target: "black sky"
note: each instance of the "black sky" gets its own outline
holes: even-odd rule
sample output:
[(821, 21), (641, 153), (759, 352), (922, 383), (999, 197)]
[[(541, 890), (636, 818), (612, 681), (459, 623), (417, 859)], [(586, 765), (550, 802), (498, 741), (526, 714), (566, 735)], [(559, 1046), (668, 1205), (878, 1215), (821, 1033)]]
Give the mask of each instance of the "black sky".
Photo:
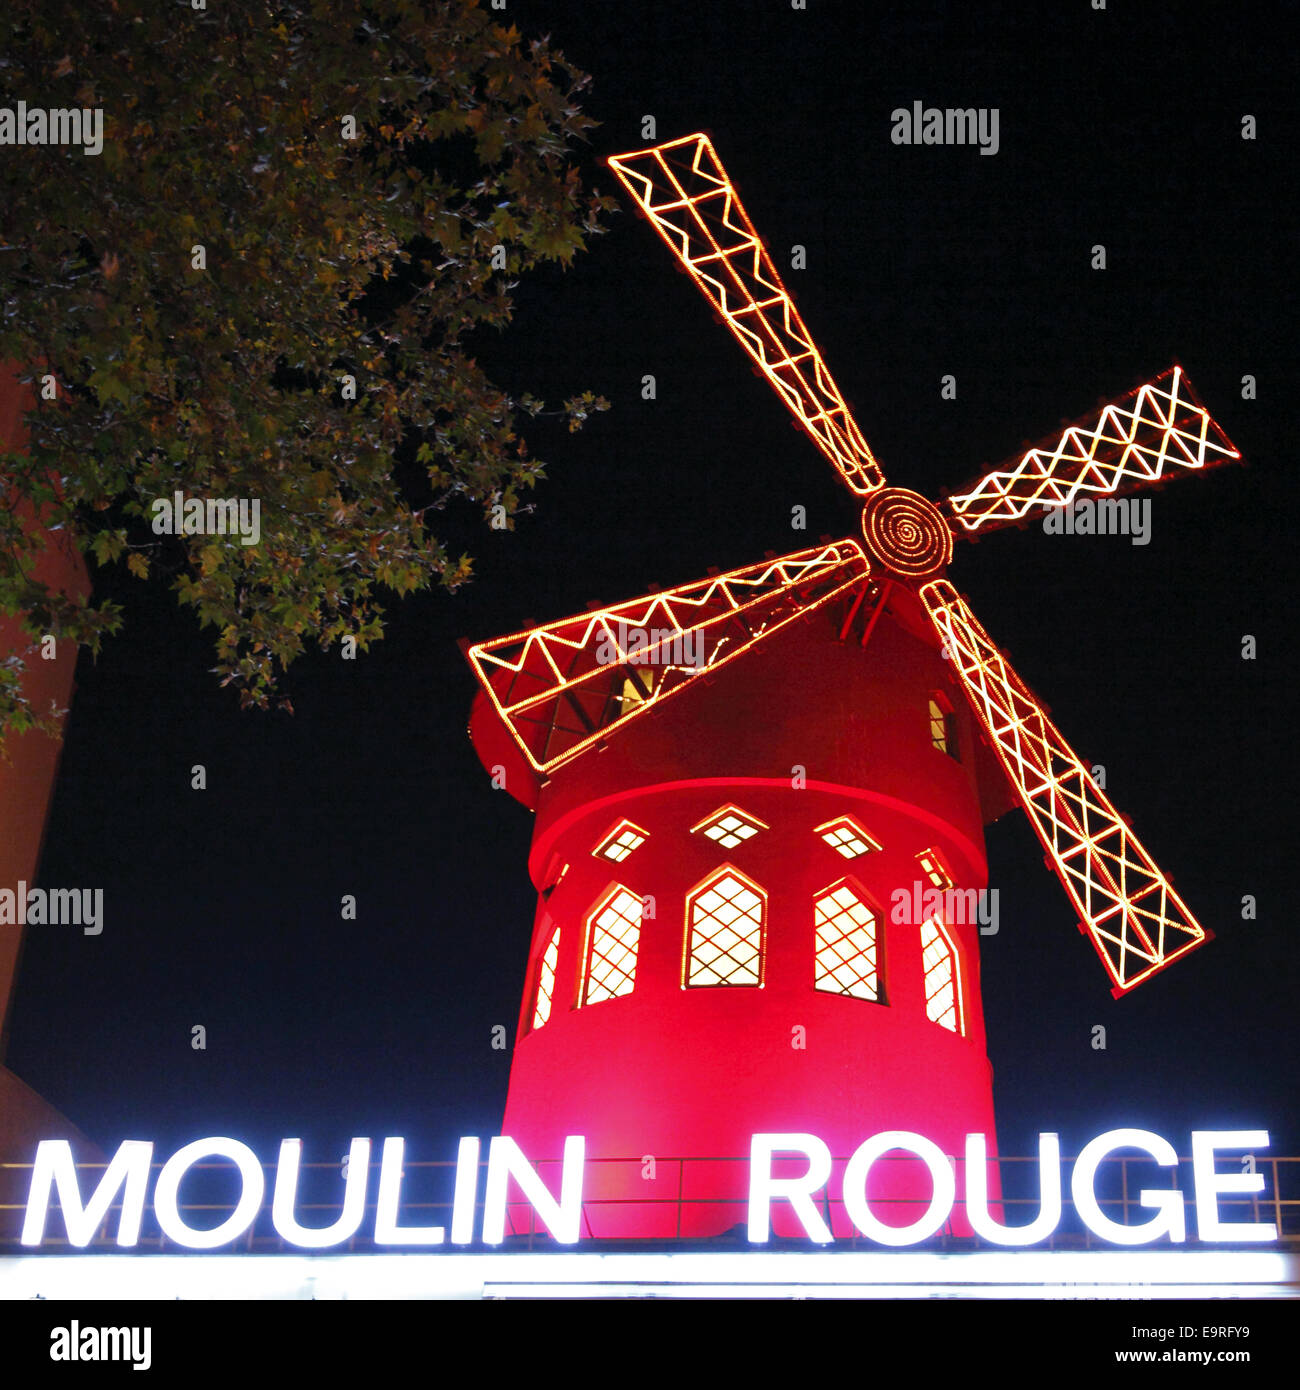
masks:
[[(654, 115), (660, 140), (707, 128), (780, 265), (802, 243), (809, 267), (786, 278), (891, 482), (935, 495), (1178, 360), (1250, 464), (1183, 479), (1153, 495), (1151, 543), (1009, 531), (958, 551), (951, 576), (1082, 756), (1107, 767), (1109, 793), (1217, 941), (1118, 1003), (1021, 814), (989, 830), (991, 882), (1000, 892), (1002, 931), (984, 942), (984, 1000), (1003, 1151), (1024, 1154), (1038, 1130), (1059, 1130), (1069, 1151), (1114, 1124), (1154, 1127), (1184, 1152), (1191, 1127), (1268, 1127), (1277, 1152), (1299, 1153), (1293, 804), (1294, 478), (1296, 132), (1291, 58), (1261, 7), (1169, 6), (850, 4), (676, 0), (630, 5), (510, 0), (508, 18), (593, 73), (591, 178), (616, 191), (599, 158), (641, 145), (641, 118)], [(590, 387), (614, 404), (579, 434), (530, 432), (551, 473), (515, 534), (498, 535), (465, 517), (479, 578), (457, 595), (424, 595), (394, 608), (386, 641), (355, 664), (314, 653), (289, 674), (296, 715), (243, 714), (210, 674), (211, 642), (165, 591), (101, 579), (127, 607), (125, 632), (82, 666), (41, 871), (43, 884), (104, 887), (106, 928), (98, 939), (50, 928), (28, 933), (8, 1064), (106, 1148), (133, 1136), (168, 1145), (228, 1132), (263, 1151), (292, 1134), (328, 1158), (354, 1135), (405, 1134), (424, 1158), (450, 1157), (456, 1136), (498, 1132), (510, 1057), (490, 1047), (493, 1025), (515, 1026), (534, 903), (525, 868), (531, 816), (488, 784), (465, 735), (473, 682), (455, 644), (561, 615), (856, 530), (855, 504), (627, 204), (576, 267), (522, 285), (516, 325), (481, 349), (501, 382), (554, 399)], [(892, 146), (889, 112), (914, 102), (999, 108), (1001, 151)], [(339, 920), (342, 894), (358, 896), (358, 921)], [(208, 791), (189, 789), (193, 763), (207, 765)], [(808, 532), (789, 530), (793, 505), (808, 507)], [(957, 377), (957, 401), (939, 400), (943, 374)], [(1240, 399), (1244, 374), (1258, 377), (1258, 401)], [(1090, 269), (1093, 244), (1106, 245), (1109, 269)], [(1258, 921), (1240, 920), (1246, 893), (1258, 897)], [(1258, 118), (1258, 140), (1240, 139), (1244, 114)], [(657, 377), (657, 400), (640, 399), (642, 375)], [(207, 1028), (207, 1050), (190, 1049), (192, 1025)], [(1240, 659), (1246, 633), (1258, 638), (1258, 660)]]

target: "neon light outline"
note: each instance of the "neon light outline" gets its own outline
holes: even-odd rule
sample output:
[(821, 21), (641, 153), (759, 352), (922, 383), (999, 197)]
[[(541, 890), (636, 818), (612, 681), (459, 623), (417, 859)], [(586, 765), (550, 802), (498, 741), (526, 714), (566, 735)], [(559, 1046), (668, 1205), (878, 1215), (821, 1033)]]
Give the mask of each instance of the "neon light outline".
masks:
[[(706, 134), (698, 133), (651, 148), (611, 156), (607, 162), (638, 206), (816, 445), (854, 492), (865, 497), (884, 485), (882, 473)], [(689, 193), (683, 180), (701, 188)], [(715, 227), (726, 235), (726, 244), (720, 241)], [(683, 156), (670, 163), (669, 154)]]
[[(870, 564), (858, 543), (846, 538), (660, 592), (469, 646), (466, 652), (479, 680), (530, 765), (543, 776), (707, 672), (715, 671), (766, 637), (822, 606), (870, 575)], [(597, 665), (594, 654), (607, 641), (619, 649), (618, 623), (631, 627), (665, 629), (673, 634), (644, 650), (654, 650), (688, 632), (735, 624), (740, 630), (736, 637), (724, 632), (706, 664), (698, 667), (639, 666), (658, 681), (646, 699), (615, 718), (597, 719), (595, 728), (550, 756), (536, 757), (527, 737), (528, 725), (547, 728), (542, 744), (549, 745), (555, 733), (558, 702), (579, 687), (608, 682), (627, 667), (621, 661)], [(824, 581), (832, 586), (811, 599), (798, 595), (799, 586)], [(523, 698), (511, 698), (516, 681), (526, 676), (534, 685)], [(492, 678), (500, 676), (506, 688), (504, 700)], [(698, 613), (720, 606), (722, 610), (700, 620)], [(576, 676), (571, 673), (580, 660), (589, 662)], [(762, 604), (776, 612), (764, 619)], [(607, 711), (611, 700), (602, 696)]]
[[(921, 597), (962, 681), (975, 714), (992, 738), (994, 748), (1047, 854), (1112, 980), (1115, 994), (1125, 992), (1209, 938), (1138, 840), (950, 583), (940, 579), (922, 587)], [(1102, 848), (1102, 840), (1118, 837), (1119, 852)], [(1167, 935), (1181, 932), (1187, 939), (1169, 946)], [(1156, 907), (1138, 906), (1155, 894)], [(1130, 956), (1143, 963), (1133, 970)]]
[[(1043, 442), (1029, 450), (1017, 461), (991, 471), (966, 490), (946, 497), (945, 510), (968, 534), (1014, 523), (1033, 511), (1069, 506), (1082, 494), (1109, 496), (1160, 480), (1173, 468), (1201, 470), (1242, 457), (1197, 399), (1180, 366), (1175, 364), (1152, 382), (1137, 387), (1129, 395), (1070, 425), (1053, 445)], [(1158, 444), (1138, 442), (1144, 427), (1159, 435)], [(1123, 409), (1129, 400), (1136, 402), (1130, 410)], [(1168, 378), (1169, 390), (1159, 389)]]

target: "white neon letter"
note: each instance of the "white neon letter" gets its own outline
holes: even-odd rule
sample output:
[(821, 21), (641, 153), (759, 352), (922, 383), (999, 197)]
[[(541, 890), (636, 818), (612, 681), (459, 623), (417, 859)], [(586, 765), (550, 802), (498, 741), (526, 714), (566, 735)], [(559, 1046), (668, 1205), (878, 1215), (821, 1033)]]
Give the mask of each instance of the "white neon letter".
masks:
[[(403, 1227), (398, 1224), (401, 1185), (403, 1177), (404, 1139), (400, 1137), (390, 1137), (385, 1139), (382, 1151), (375, 1228), (375, 1243), (383, 1245), (405, 1245), (428, 1246), (442, 1244), (446, 1236), (442, 1226), (421, 1227)], [(349, 1160), (349, 1176), (351, 1172), (351, 1160)]]
[[(845, 1168), (843, 1194), (845, 1206), (854, 1224), (862, 1234), (883, 1246), (901, 1247), (924, 1240), (942, 1227), (951, 1213), (956, 1191), (955, 1176), (947, 1158), (936, 1144), (920, 1135), (905, 1131), (886, 1131), (871, 1137), (856, 1150)], [(904, 1227), (891, 1227), (880, 1222), (870, 1210), (866, 1189), (870, 1169), (881, 1156), (895, 1149), (904, 1150), (921, 1159), (929, 1169), (932, 1183), (932, 1196), (928, 1208), (916, 1222)]]
[(560, 1200), (556, 1201), (513, 1139), (501, 1136), (492, 1138), (489, 1149), (485, 1202), (483, 1241), (489, 1244), (499, 1244), (504, 1238), (508, 1182), (513, 1177), (531, 1206), (557, 1241), (566, 1244), (577, 1243), (580, 1233), (585, 1141), (582, 1136), (568, 1136), (565, 1141), (562, 1169)]
[[(195, 1141), (178, 1150), (161, 1169), (154, 1192), (154, 1212), (163, 1233), (177, 1244), (190, 1249), (213, 1249), (237, 1238), (251, 1226), (260, 1208), (265, 1190), (264, 1174), (257, 1157), (247, 1145), (229, 1138), (214, 1137)], [(230, 1216), (218, 1226), (209, 1230), (197, 1230), (186, 1224), (180, 1215), (178, 1201), (179, 1186), (189, 1168), (199, 1161), (211, 1157), (227, 1158), (234, 1162), (239, 1171), (241, 1187), (240, 1197)]]
[[(773, 1200), (788, 1199), (808, 1238), (820, 1243), (831, 1242), (832, 1235), (812, 1199), (812, 1194), (824, 1187), (831, 1175), (832, 1161), (829, 1149), (821, 1139), (809, 1134), (793, 1133), (761, 1133), (752, 1136), (751, 1147), (748, 1217), (748, 1240), (753, 1243), (764, 1243), (770, 1238), (770, 1208)], [(808, 1171), (800, 1177), (776, 1178), (771, 1173), (773, 1155), (778, 1152), (796, 1152), (808, 1161)]]
[(1046, 1238), (1059, 1225), (1062, 1209), (1059, 1135), (1045, 1132), (1039, 1139), (1040, 1211), (1029, 1225), (1010, 1227), (994, 1222), (988, 1208), (987, 1148), (984, 1134), (968, 1134), (966, 1142), (966, 1210), (971, 1226), (980, 1237), (1000, 1246), (1028, 1246)]
[(458, 1148), (452, 1217), (451, 1240), (453, 1244), (466, 1245), (472, 1242), (477, 1188), (480, 1145), (477, 1137), (465, 1137), (460, 1140)]
[[(303, 1143), (298, 1139), (284, 1139), (281, 1145), (273, 1196), (272, 1219), (275, 1230), (288, 1243), (299, 1248), (324, 1249), (349, 1239), (359, 1228), (365, 1211), (370, 1147), (369, 1138), (352, 1138), (349, 1151), (341, 1216), (331, 1225), (323, 1228), (306, 1228), (296, 1220), (295, 1209)], [(378, 1219), (384, 1215), (382, 1180)], [(378, 1220), (375, 1241), (379, 1242)]]
[(98, 1229), (119, 1189), (124, 1188), (116, 1245), (131, 1248), (137, 1244), (142, 1219), (153, 1146), (150, 1142), (124, 1141), (119, 1147), (86, 1206), (82, 1207), (78, 1180), (71, 1147), (67, 1140), (44, 1140), (37, 1147), (21, 1237), (23, 1246), (39, 1246), (43, 1240), (52, 1187), (57, 1190), (70, 1245), (86, 1247)]
[(1215, 1149), (1251, 1150), (1268, 1148), (1270, 1144), (1268, 1132), (1263, 1130), (1246, 1131), (1192, 1131), (1192, 1149), (1197, 1227), (1199, 1238), (1204, 1241), (1270, 1242), (1277, 1239), (1277, 1231), (1274, 1225), (1254, 1222), (1238, 1223), (1222, 1222), (1219, 1217), (1218, 1198), (1219, 1193), (1258, 1193), (1264, 1190), (1264, 1176), (1262, 1172), (1232, 1174), (1215, 1172)]
[(1177, 1166), (1176, 1150), (1163, 1138), (1153, 1132), (1137, 1129), (1119, 1129), (1104, 1133), (1087, 1144), (1077, 1157), (1071, 1181), (1074, 1204), (1088, 1228), (1104, 1240), (1124, 1246), (1142, 1245), (1167, 1234), (1173, 1242), (1180, 1243), (1187, 1237), (1183, 1195), (1180, 1191), (1143, 1189), (1138, 1196), (1139, 1205), (1160, 1212), (1151, 1221), (1137, 1226), (1121, 1225), (1104, 1214), (1095, 1195), (1095, 1176), (1101, 1161), (1114, 1149), (1133, 1148), (1145, 1151), (1162, 1167)]

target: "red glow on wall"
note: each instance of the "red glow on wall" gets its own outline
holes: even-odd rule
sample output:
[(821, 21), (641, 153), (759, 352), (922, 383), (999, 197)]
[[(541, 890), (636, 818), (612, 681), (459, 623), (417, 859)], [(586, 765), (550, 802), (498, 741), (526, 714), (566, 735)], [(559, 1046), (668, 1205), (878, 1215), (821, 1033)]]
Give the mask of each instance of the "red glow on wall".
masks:
[[(1029, 817), (1118, 994), (1132, 988), (1209, 938), (946, 577), (955, 538), (1067, 507), (1082, 495), (1108, 496), (1240, 457), (1177, 367), (940, 504), (887, 482), (708, 139), (698, 134), (609, 160), (628, 193), (793, 416), (861, 502), (862, 542), (839, 540), (466, 648), (482, 687), (470, 728), (484, 764), (507, 769), (513, 794), (538, 812), (530, 867), (541, 892), (527, 979), (556, 981), (546, 1024), (522, 1035), (514, 1058), (504, 1131), (542, 1157), (558, 1157), (565, 1135), (584, 1134), (595, 1162), (587, 1235), (717, 1234), (743, 1221), (744, 1163), (751, 1134), (817, 1132), (843, 1160), (868, 1133), (913, 1130), (959, 1156), (967, 1133), (994, 1134), (979, 982), (978, 927), (940, 911), (894, 920), (891, 895), (919, 884), (972, 898), (986, 886), (982, 827), (1017, 802)], [(606, 932), (620, 988), (590, 1002), (592, 922), (611, 911), (608, 861), (617, 862), (625, 910)], [(879, 1165), (872, 1194), (905, 1225), (913, 1202), (927, 1200), (928, 1172), (917, 1161)], [(664, 1230), (659, 1198), (685, 1198), (684, 1227)], [(574, 867), (561, 884), (544, 885), (546, 866), (560, 857)], [(540, 1010), (530, 993), (520, 1024)]]

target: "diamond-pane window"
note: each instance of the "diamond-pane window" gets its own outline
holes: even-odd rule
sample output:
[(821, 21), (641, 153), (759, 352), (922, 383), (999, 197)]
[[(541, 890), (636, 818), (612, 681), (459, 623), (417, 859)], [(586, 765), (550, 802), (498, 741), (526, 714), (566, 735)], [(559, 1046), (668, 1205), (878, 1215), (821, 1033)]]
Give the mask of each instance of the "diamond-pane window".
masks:
[(725, 848), (732, 848), (751, 838), (761, 830), (769, 829), (765, 823), (732, 805), (725, 805), (692, 828), (691, 833), (702, 832), (706, 837)]
[(685, 984), (692, 986), (721, 985), (760, 985), (762, 977), (766, 897), (763, 891), (737, 871), (727, 866), (698, 888), (687, 899), (688, 938), (685, 967)]
[(846, 816), (826, 823), (814, 831), (827, 844), (845, 858), (853, 859), (871, 851), (880, 851), (880, 845), (859, 825), (851, 818)]
[(631, 993), (634, 988), (643, 905), (640, 897), (620, 885), (610, 892), (588, 919), (588, 943), (583, 979), (582, 1004), (591, 1004)]
[(916, 856), (917, 861), (931, 884), (935, 887), (943, 889), (949, 889), (953, 887), (953, 881), (945, 866), (935, 850), (929, 849)]
[(929, 918), (921, 926), (921, 940), (927, 1017), (950, 1031), (965, 1035), (961, 1014), (960, 981), (956, 953), (942, 924), (936, 918)]
[(601, 843), (593, 853), (616, 863), (620, 863), (624, 860), (648, 838), (648, 832), (624, 819)]
[(533, 1029), (541, 1028), (549, 1019), (554, 991), (561, 928), (557, 925), (544, 951), (538, 974), (536, 999), (532, 1025)]
[(841, 883), (815, 898), (815, 989), (873, 1001), (879, 999), (879, 983), (877, 969), (877, 920), (875, 914), (846, 883)]

